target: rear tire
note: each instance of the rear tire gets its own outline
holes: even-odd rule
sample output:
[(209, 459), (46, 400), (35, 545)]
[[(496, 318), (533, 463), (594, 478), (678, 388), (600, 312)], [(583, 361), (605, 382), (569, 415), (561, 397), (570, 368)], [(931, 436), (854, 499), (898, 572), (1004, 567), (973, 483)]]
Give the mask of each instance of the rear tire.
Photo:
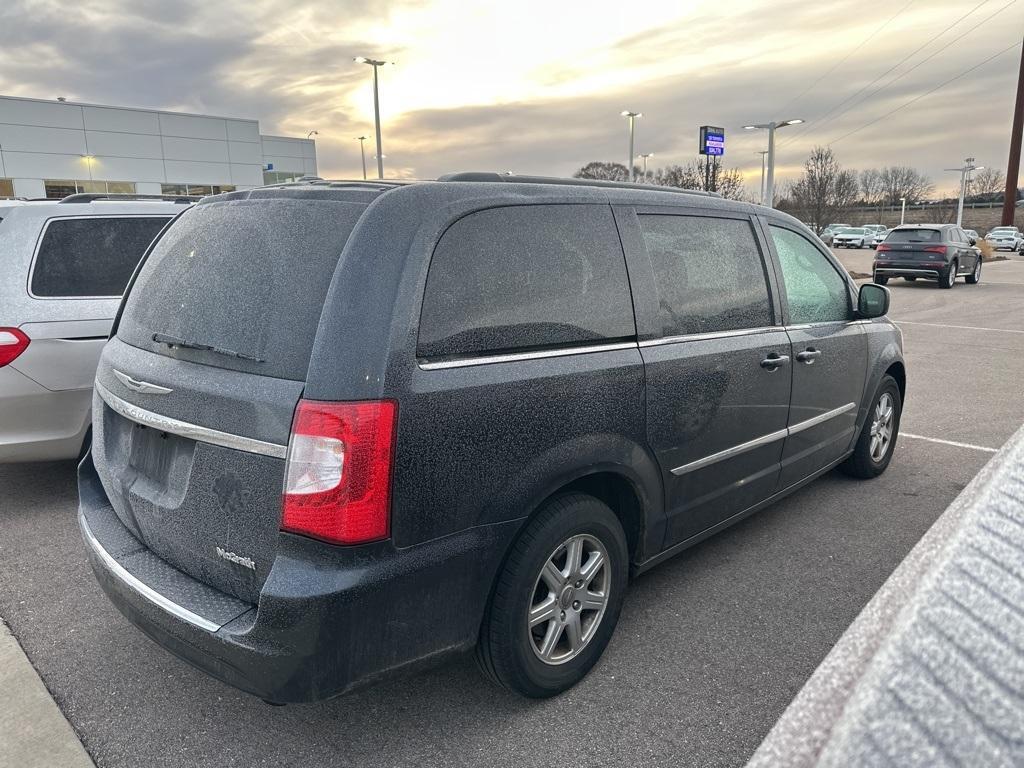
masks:
[(980, 283), (982, 265), (982, 261), (980, 257), (976, 260), (976, 265), (972, 274), (965, 277), (966, 283), (972, 285)]
[(476, 657), (481, 670), (496, 683), (530, 698), (546, 698), (565, 691), (581, 680), (600, 658), (614, 631), (624, 599), (628, 578), (628, 547), (621, 523), (609, 507), (591, 496), (575, 493), (551, 499), (527, 526), (516, 541), (499, 576), (482, 624)]
[(873, 279), (873, 283), (884, 286), (889, 282), (889, 277), (881, 276), (876, 275)]
[(958, 262), (952, 262), (947, 270), (939, 276), (938, 286), (942, 289), (951, 289), (955, 284), (958, 267)]

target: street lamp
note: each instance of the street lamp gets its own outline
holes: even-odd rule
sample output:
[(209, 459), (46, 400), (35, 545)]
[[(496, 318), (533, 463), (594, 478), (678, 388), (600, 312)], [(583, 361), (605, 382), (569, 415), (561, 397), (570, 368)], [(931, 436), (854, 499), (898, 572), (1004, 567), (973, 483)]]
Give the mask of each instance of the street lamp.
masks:
[(903, 226), (905, 219), (906, 197), (900, 197), (901, 205), (901, 220), (900, 225)]
[(307, 139), (310, 139), (312, 136), (320, 134), (317, 130), (310, 130), (307, 135)]
[(364, 142), (368, 137), (364, 135), (354, 138), (360, 142), (361, 157), (362, 161), (362, 165), (363, 179), (366, 180), (367, 176), (365, 149)]
[(768, 129), (768, 138), (767, 161), (766, 180), (763, 203), (769, 207), (773, 207), (774, 199), (774, 176), (775, 154), (775, 131), (780, 128), (803, 123), (803, 119), (791, 119), (783, 121), (748, 125), (744, 126), (744, 130)]
[(635, 182), (634, 157), (634, 143), (635, 119), (642, 116), (642, 112), (636, 112), (625, 110), (620, 113), (622, 117), (627, 117), (629, 122), (629, 157), (627, 165), (629, 180)]
[(756, 152), (761, 156), (761, 171), (760, 194), (760, 204), (764, 206), (765, 200), (765, 184), (766, 162), (767, 150), (765, 150)]
[(93, 180), (92, 169), (92, 163), (95, 159), (95, 156), (91, 154), (84, 154), (80, 156), (86, 161), (89, 174), (89, 180), (92, 181)]
[(949, 168), (943, 170), (960, 172), (961, 176), (957, 215), (957, 227), (962, 226), (963, 209), (968, 185), (969, 185), (971, 172), (978, 170), (984, 170), (985, 166), (974, 166), (975, 158), (971, 157), (965, 159), (964, 165), (959, 168)]
[(643, 159), (643, 178), (644, 182), (647, 182), (648, 172), (648, 159), (653, 156), (654, 153), (644, 153), (639, 156)]
[(373, 67), (374, 108), (376, 139), (378, 176), (379, 180), (384, 178), (383, 169), (383, 160), (384, 156), (382, 152), (381, 129), (379, 103), (378, 74), (378, 68), (387, 64), (387, 61), (371, 59), (360, 56), (353, 59), (356, 63), (362, 63)]

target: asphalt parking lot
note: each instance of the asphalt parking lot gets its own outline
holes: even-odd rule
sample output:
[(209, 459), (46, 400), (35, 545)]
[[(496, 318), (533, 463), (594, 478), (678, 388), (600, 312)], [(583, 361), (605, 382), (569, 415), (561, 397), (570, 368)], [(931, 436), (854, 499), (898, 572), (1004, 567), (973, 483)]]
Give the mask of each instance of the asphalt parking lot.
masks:
[(99, 766), (173, 765), (488, 766), (594, 765), (735, 766), (745, 762), (797, 691), (866, 602), (944, 508), (1024, 419), (1024, 260), (986, 263), (981, 284), (939, 291), (932, 283), (893, 281), (891, 317), (904, 329), (909, 391), (896, 455), (886, 475), (873, 481), (855, 481), (833, 472), (782, 502), (699, 545), (634, 582), (617, 632), (602, 662), (584, 682), (560, 698), (541, 702), (518, 699), (484, 682), (467, 657), (429, 672), (316, 705), (273, 708), (212, 680), (165, 652), (133, 628), (105, 599), (89, 571), (75, 521), (76, 496), (72, 464), (0, 465), (0, 612)]

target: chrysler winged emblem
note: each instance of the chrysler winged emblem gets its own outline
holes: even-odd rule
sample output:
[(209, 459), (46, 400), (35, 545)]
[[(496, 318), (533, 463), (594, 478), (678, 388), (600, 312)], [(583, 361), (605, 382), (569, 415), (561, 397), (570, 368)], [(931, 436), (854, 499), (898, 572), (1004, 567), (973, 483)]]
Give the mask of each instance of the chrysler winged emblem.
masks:
[(113, 374), (129, 389), (137, 393), (161, 395), (167, 394), (173, 391), (172, 389), (147, 382), (138, 380), (116, 369), (112, 369)]

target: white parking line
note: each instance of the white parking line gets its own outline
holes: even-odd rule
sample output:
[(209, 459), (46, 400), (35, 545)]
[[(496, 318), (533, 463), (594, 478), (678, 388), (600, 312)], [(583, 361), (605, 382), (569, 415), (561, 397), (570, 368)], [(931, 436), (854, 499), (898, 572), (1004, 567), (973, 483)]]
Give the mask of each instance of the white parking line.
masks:
[(975, 450), (990, 453), (995, 453), (999, 449), (979, 445), (928, 437), (900, 431), (898, 436), (907, 438), (921, 440), (950, 446)]
[(893, 321), (899, 325), (915, 325), (944, 328), (959, 329), (976, 331), (997, 332), (1020, 334), (1024, 334), (1024, 330), (1014, 329), (1005, 329), (945, 324), (931, 323), (911, 321), (895, 320)]

